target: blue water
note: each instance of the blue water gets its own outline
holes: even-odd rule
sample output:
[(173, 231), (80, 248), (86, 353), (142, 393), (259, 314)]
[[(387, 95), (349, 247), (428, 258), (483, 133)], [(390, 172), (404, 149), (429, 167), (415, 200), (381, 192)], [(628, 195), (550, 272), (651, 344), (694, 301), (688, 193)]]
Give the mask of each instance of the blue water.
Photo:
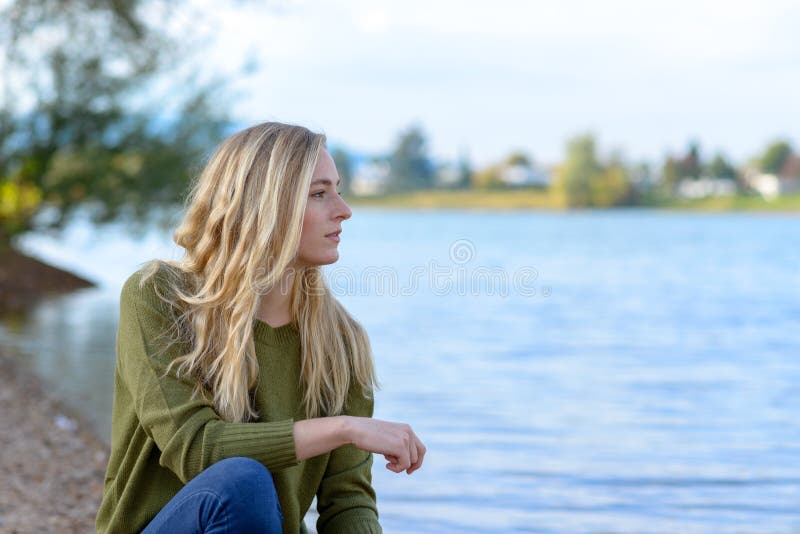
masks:
[[(374, 481), (385, 532), (731, 533), (800, 532), (800, 217), (787, 215), (667, 213), (641, 210), (563, 213), (382, 211), (359, 209), (343, 227), (340, 262), (327, 269), (331, 288), (369, 331), (383, 389), (376, 393), (376, 418), (409, 422), (429, 449), (423, 468), (411, 476), (387, 472), (382, 456), (375, 456)], [(0, 340), (56, 384), (55, 390), (83, 410), (103, 435), (109, 430), (118, 292), (126, 276), (151, 257), (179, 257), (166, 232), (154, 229), (139, 238), (129, 237), (119, 225), (97, 230), (76, 222), (61, 239), (30, 236), (23, 248), (99, 281), (101, 287), (48, 301), (24, 317), (4, 320)]]

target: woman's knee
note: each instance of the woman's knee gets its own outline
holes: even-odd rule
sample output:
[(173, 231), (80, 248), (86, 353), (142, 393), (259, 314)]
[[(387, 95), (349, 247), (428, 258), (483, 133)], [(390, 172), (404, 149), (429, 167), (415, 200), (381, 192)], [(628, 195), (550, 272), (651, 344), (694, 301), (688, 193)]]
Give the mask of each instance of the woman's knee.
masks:
[(251, 476), (257, 476), (271, 475), (266, 467), (255, 459), (244, 457), (232, 457), (221, 460), (209, 467), (209, 469), (213, 469), (222, 470), (232, 477), (238, 477), (247, 478)]
[(170, 532), (187, 531), (199, 525), (202, 532), (238, 532), (281, 533), (283, 518), (272, 476), (266, 467), (253, 459), (237, 457), (220, 461), (208, 467), (186, 485), (159, 513), (148, 527), (147, 532)]
[(271, 474), (267, 468), (262, 464), (254, 459), (242, 457), (233, 457), (218, 462), (209, 468), (217, 471), (216, 475), (224, 479), (229, 486), (250, 492), (255, 490), (264, 489), (268, 490), (272, 493), (275, 493), (274, 482)]
[(280, 505), (272, 476), (268, 469), (258, 461), (249, 458), (239, 457), (233, 457), (218, 462), (207, 469), (214, 469), (216, 473), (211, 473), (218, 481), (220, 491), (229, 498), (226, 500), (233, 513), (243, 519), (246, 516), (257, 523), (271, 522), (276, 516), (281, 523), (282, 517)]

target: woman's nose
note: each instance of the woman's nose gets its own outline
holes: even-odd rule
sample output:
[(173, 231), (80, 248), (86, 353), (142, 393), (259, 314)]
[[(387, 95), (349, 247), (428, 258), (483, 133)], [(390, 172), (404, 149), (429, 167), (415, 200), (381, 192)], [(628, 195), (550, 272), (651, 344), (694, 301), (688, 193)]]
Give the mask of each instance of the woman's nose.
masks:
[(339, 199), (340, 204), (337, 209), (336, 218), (340, 218), (343, 220), (349, 219), (352, 215), (352, 211), (345, 201), (340, 196)]

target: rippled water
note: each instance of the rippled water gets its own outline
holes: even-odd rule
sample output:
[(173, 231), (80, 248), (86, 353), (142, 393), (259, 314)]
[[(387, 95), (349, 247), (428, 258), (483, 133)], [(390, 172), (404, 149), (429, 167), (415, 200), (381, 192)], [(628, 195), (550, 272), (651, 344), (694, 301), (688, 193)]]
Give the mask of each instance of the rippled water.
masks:
[[(341, 261), (327, 270), (332, 288), (370, 332), (383, 389), (376, 394), (376, 418), (411, 422), (429, 449), (424, 468), (411, 476), (390, 474), (377, 456), (373, 475), (386, 532), (548, 532), (691, 533), (800, 532), (800, 218), (793, 216), (664, 213), (645, 211), (558, 213), (513, 213), (382, 211), (358, 210), (342, 234)], [(150, 257), (178, 257), (167, 232), (153, 231), (137, 241), (115, 226), (96, 231), (77, 222), (61, 241), (30, 236), (24, 248), (100, 281), (102, 287), (48, 301), (24, 317), (4, 320), (0, 337), (87, 414), (103, 434), (109, 429), (118, 291), (125, 277)]]

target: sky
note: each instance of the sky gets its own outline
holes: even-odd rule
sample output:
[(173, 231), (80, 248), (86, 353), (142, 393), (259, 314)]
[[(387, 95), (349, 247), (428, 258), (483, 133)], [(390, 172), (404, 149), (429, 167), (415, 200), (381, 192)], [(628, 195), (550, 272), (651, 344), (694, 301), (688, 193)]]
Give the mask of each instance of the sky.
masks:
[[(563, 157), (567, 139), (589, 131), (596, 136), (601, 155), (620, 150), (630, 161), (660, 162), (666, 154), (684, 153), (689, 142), (698, 141), (705, 159), (719, 151), (738, 164), (760, 153), (770, 141), (784, 137), (800, 149), (800, 37), (800, 0), (700, 0), (508, 1), (475, 2), (444, 0), (296, 1), (235, 3), (217, 14), (212, 28), (216, 38), (207, 62), (225, 74), (238, 94), (231, 104), (233, 117), (246, 124), (267, 120), (293, 121), (326, 133), (330, 142), (364, 154), (388, 153), (401, 131), (416, 123), (427, 133), (431, 155), (442, 161), (466, 154), (477, 167), (500, 161), (512, 151), (522, 150), (542, 165), (554, 164)], [(248, 75), (237, 74), (237, 66), (251, 61), (259, 67)], [(196, 0), (197, 9), (214, 9), (212, 0)]]

